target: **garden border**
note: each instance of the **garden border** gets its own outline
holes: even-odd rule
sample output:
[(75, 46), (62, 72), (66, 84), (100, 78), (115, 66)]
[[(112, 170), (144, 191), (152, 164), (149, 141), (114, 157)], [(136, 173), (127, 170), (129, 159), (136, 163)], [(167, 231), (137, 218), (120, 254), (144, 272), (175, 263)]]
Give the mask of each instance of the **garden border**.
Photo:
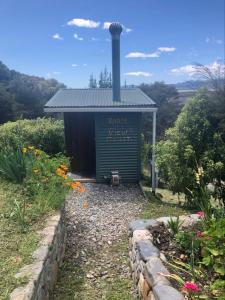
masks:
[[(129, 247), (130, 249), (129, 254), (133, 280), (140, 298), (144, 300), (185, 300), (184, 296), (179, 291), (172, 287), (168, 279), (161, 274), (169, 275), (169, 272), (163, 263), (166, 259), (165, 255), (159, 251), (159, 250), (153, 243), (153, 238), (150, 232), (150, 229), (163, 223), (166, 226), (168, 226), (168, 222), (171, 218), (176, 221), (176, 217), (163, 217), (156, 219), (141, 219), (132, 221), (129, 226)], [(195, 214), (185, 215), (179, 217), (183, 227), (187, 227), (192, 225), (199, 221), (199, 215)]]
[(59, 212), (51, 216), (47, 219), (45, 228), (37, 233), (41, 236), (38, 248), (34, 251), (32, 255), (33, 259), (34, 259), (32, 263), (21, 268), (19, 272), (14, 276), (17, 278), (27, 278), (28, 282), (25, 286), (21, 286), (14, 289), (10, 295), (10, 300), (34, 300), (49, 299), (49, 297), (57, 280), (57, 277), (59, 268), (62, 264), (63, 259), (65, 250), (66, 238), (66, 233), (64, 217), (64, 208)]

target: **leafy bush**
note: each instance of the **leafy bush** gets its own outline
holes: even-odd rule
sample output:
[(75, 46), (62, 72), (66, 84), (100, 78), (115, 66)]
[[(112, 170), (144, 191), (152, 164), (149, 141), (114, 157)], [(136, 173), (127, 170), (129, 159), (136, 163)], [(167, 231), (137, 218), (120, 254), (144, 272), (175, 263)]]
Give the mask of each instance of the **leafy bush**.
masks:
[(16, 149), (32, 145), (44, 151), (49, 154), (55, 154), (60, 152), (64, 153), (64, 126), (62, 120), (57, 120), (50, 118), (39, 118), (35, 120), (30, 120), (26, 119), (13, 122), (8, 122), (0, 126), (0, 149), (4, 148), (9, 147)]
[(0, 176), (6, 179), (7, 180), (17, 183), (22, 183), (24, 179), (26, 176), (26, 167), (25, 158), (21, 150), (13, 150), (9, 148), (5, 148), (5, 149), (0, 151)]
[(214, 289), (220, 288), (221, 295), (225, 293), (225, 235), (225, 218), (217, 219), (212, 219), (210, 225), (207, 230), (203, 232), (201, 239), (202, 247), (202, 256), (203, 254), (202, 264), (206, 266), (209, 271), (217, 275), (214, 276), (215, 280), (211, 288)]
[[(2, 176), (7, 180), (16, 182), (20, 184), (22, 197), (21, 197), (20, 201), (13, 201), (10, 217), (18, 223), (22, 232), (24, 232), (29, 224), (42, 215), (53, 210), (60, 208), (64, 201), (66, 194), (71, 188), (75, 189), (79, 192), (84, 192), (85, 190), (83, 186), (81, 186), (80, 182), (75, 182), (67, 176), (68, 166), (68, 158), (61, 154), (58, 154), (53, 157), (50, 156), (43, 151), (32, 146), (22, 148), (22, 150), (9, 150), (8, 154), (5, 159), (4, 162), (10, 171), (10, 176)], [(19, 163), (14, 167), (11, 166), (13, 162), (9, 161), (9, 167), (6, 163), (6, 158), (16, 157), (18, 156), (23, 163), (23, 169), (21, 169)], [(18, 180), (14, 180), (15, 177)], [(0, 171), (0, 176), (2, 175)]]
[(214, 196), (223, 198), (225, 194), (225, 186), (223, 182), (225, 179), (225, 141), (222, 134), (216, 127), (212, 118), (211, 96), (204, 92), (200, 92), (199, 94), (187, 103), (176, 121), (175, 126), (166, 132), (166, 140), (158, 143), (157, 148), (157, 164), (163, 181), (167, 183), (170, 189), (174, 192), (181, 192), (185, 194), (188, 202), (191, 206), (196, 205), (196, 200), (190, 192), (199, 191), (199, 186), (196, 177), (196, 166), (202, 166), (204, 170), (204, 175), (205, 185), (212, 182), (215, 187)]

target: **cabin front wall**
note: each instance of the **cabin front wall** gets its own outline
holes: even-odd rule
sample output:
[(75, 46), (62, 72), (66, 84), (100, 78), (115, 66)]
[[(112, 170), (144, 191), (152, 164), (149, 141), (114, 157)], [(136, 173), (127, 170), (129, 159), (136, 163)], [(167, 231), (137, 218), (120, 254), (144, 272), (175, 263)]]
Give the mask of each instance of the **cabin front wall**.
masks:
[(95, 115), (95, 128), (96, 150), (96, 178), (98, 182), (105, 182), (110, 180), (111, 171), (118, 171), (122, 182), (138, 182), (140, 179), (141, 168), (140, 163), (141, 128), (141, 113), (99, 113)]

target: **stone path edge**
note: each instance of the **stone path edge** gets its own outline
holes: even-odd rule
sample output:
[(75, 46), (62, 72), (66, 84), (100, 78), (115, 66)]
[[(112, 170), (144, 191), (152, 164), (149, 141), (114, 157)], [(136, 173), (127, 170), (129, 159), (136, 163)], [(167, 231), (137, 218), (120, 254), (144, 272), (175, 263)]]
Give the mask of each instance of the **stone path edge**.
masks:
[(32, 263), (21, 268), (15, 276), (17, 278), (22, 278), (24, 277), (28, 279), (28, 283), (24, 286), (20, 286), (13, 290), (10, 296), (10, 300), (34, 300), (49, 299), (51, 293), (57, 280), (58, 271), (62, 263), (65, 251), (66, 239), (66, 230), (64, 218), (64, 208), (62, 210), (51, 216), (47, 219), (46, 224), (43, 230), (37, 232), (41, 238), (37, 249), (32, 254), (33, 259)]
[[(150, 229), (162, 223), (167, 227), (169, 219), (176, 219), (176, 217), (163, 217), (156, 219), (141, 219), (132, 221), (129, 226), (129, 254), (133, 280), (139, 296), (141, 300), (185, 300), (184, 296), (179, 291), (172, 287), (170, 281), (164, 276), (161, 274), (169, 275), (169, 272), (162, 262), (167, 260), (166, 259), (165, 255), (158, 250), (153, 243), (153, 238), (150, 232)], [(184, 215), (179, 217), (183, 227), (187, 227), (194, 224), (199, 221), (199, 216), (195, 213), (190, 215)]]

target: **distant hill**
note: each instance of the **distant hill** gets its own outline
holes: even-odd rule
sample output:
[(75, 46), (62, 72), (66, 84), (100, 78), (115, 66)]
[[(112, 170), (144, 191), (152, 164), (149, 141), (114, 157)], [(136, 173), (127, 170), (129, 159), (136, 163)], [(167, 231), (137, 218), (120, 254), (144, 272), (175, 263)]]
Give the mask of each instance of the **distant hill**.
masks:
[(176, 83), (175, 86), (178, 90), (197, 90), (201, 88), (206, 88), (210, 89), (213, 87), (210, 84), (210, 82), (205, 80), (191, 80), (183, 82), (179, 83)]
[(44, 115), (43, 108), (44, 105), (51, 96), (60, 88), (66, 87), (61, 83), (54, 79), (47, 80), (41, 77), (33, 76), (26, 75), (10, 69), (0, 61), (0, 124), (5, 122), (9, 120), (15, 120), (21, 118), (34, 118)]

